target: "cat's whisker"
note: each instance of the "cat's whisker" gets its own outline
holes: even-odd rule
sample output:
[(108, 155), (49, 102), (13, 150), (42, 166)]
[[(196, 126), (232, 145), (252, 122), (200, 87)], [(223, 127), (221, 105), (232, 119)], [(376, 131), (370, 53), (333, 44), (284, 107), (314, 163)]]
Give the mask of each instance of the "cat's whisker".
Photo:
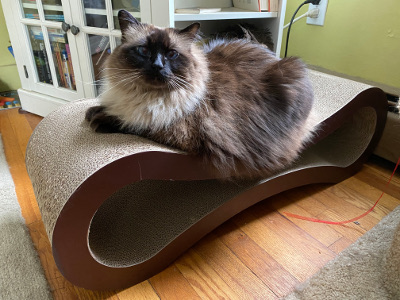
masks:
[(124, 79), (120, 81), (119, 81), (115, 84), (111, 86), (107, 89), (106, 90), (101, 92), (98, 96), (99, 97), (100, 97), (111, 90), (116, 88), (123, 83), (131, 82), (128, 80), (132, 78), (128, 77)]
[(187, 89), (187, 87), (194, 89), (194, 86), (178, 75), (173, 75), (168, 77), (168, 83), (169, 83), (176, 89)]
[(173, 82), (175, 89), (179, 90), (177, 89), (183, 89), (184, 88), (179, 82), (173, 81)]
[(171, 83), (175, 88), (176, 89), (184, 89), (184, 87), (180, 82), (173, 79), (172, 78)]
[(102, 77), (108, 78), (106, 77), (118, 76), (135, 75), (141, 74), (140, 73), (133, 70), (129, 70), (129, 73), (128, 71), (126, 72), (114, 72), (111, 74), (106, 74)]
[(175, 75), (175, 77), (179, 82), (183, 84), (191, 87), (194, 88), (194, 86), (181, 76), (179, 75)]
[(84, 85), (89, 86), (93, 86), (100, 85), (100, 83), (96, 83), (97, 81), (98, 80), (91, 82), (87, 82), (80, 80), (79, 80), (75, 78), (75, 81), (78, 83), (82, 83)]
[(117, 70), (118, 72), (123, 71), (132, 71), (132, 69), (126, 68), (110, 68), (109, 67), (101, 69), (99, 73), (100, 73), (110, 70)]
[[(141, 74), (137, 72), (132, 72), (129, 74), (116, 74), (109, 76), (105, 76), (103, 79), (105, 82), (110, 81), (116, 80), (117, 81), (128, 79), (130, 79), (133, 81), (141, 77)], [(128, 75), (130, 76), (127, 76)]]
[(168, 80), (167, 83), (167, 87), (169, 91), (172, 91), (174, 86), (173, 85), (172, 81), (170, 80)]

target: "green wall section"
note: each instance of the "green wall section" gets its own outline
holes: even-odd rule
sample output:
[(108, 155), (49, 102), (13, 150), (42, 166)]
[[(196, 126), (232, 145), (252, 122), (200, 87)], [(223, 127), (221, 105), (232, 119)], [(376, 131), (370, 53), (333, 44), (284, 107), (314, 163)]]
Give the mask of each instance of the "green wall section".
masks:
[(21, 85), (15, 60), (11, 53), (9, 51), (7, 47), (11, 45), (9, 40), (9, 36), (6, 25), (3, 12), (2, 6), (0, 4), (0, 91), (15, 90), (21, 87)]
[[(399, 89), (400, 85), (400, 0), (385, 0), (381, 1), (371, 0), (329, 0), (324, 26), (307, 25), (305, 17), (292, 25), (288, 51), (288, 56), (299, 56), (308, 64), (351, 76), (357, 77)], [(303, 1), (297, 0), (288, 0), (285, 20), (285, 24), (289, 23), (294, 12)], [(285, 51), (287, 28), (283, 33), (283, 40), (281, 53), (282, 57)], [(295, 16), (300, 16), (308, 10), (307, 4)]]

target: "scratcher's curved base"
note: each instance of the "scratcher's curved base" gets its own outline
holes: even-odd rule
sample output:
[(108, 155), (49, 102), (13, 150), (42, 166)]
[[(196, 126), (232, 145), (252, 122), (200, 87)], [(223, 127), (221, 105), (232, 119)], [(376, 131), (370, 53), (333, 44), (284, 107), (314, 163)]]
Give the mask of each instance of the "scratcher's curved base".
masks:
[[(84, 122), (79, 122), (69, 131), (65, 130), (73, 116), (83, 116), (84, 112), (94, 102), (90, 100), (75, 103), (47, 117), (34, 133), (27, 151), (27, 166), (47, 231), (52, 242), (53, 252), (57, 265), (64, 276), (76, 285), (91, 289), (111, 289), (127, 287), (146, 279), (163, 269), (207, 233), (237, 213), (258, 202), (275, 194), (295, 187), (317, 182), (337, 182), (350, 176), (357, 171), (378, 142), (386, 120), (386, 100), (382, 90), (362, 86), (338, 107), (329, 102), (336, 99), (322, 99), (317, 101), (329, 101), (317, 108), (322, 117), (318, 134), (296, 163), (272, 177), (256, 181), (229, 182), (217, 180), (215, 172), (205, 166), (196, 158), (170, 148), (136, 137), (118, 134), (107, 135), (93, 134)], [(314, 84), (330, 82), (332, 78), (313, 72)], [(340, 80), (338, 84), (331, 83), (332, 88), (352, 86), (353, 82)], [(47, 140), (46, 149), (42, 150), (39, 145)], [(325, 97), (316, 87), (318, 97)]]

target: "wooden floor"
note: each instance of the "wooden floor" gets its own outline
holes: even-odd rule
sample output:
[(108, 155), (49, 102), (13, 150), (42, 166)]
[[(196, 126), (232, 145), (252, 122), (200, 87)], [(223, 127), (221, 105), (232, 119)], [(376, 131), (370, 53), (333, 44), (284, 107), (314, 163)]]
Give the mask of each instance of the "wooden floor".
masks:
[[(375, 157), (371, 158), (358, 174), (336, 185), (318, 184), (295, 189), (271, 198), (243, 212), (224, 224), (200, 241), (166, 270), (142, 283), (122, 291), (95, 292), (76, 287), (63, 278), (55, 266), (50, 247), (24, 163), (25, 151), (31, 132), (42, 118), (31, 114), (20, 114), (18, 109), (0, 111), (0, 129), (8, 162), (15, 184), (19, 202), (34, 243), (37, 249), (47, 278), (56, 299), (233, 299), (275, 299), (287, 295), (299, 283), (304, 281), (315, 273), (325, 264), (376, 224), (400, 203), (400, 177), (396, 175), (389, 186), (385, 186), (395, 165)], [(284, 217), (283, 212), (290, 212), (308, 216), (332, 220), (346, 220), (361, 214), (370, 208), (379, 197), (382, 191), (386, 192), (374, 211), (359, 221), (359, 225), (353, 223), (343, 226), (318, 224)]]

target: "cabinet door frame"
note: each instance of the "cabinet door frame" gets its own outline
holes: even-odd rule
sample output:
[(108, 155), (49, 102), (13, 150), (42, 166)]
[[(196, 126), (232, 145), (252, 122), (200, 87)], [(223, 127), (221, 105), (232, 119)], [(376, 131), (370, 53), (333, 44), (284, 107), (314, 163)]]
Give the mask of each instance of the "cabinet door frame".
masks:
[[(74, 70), (74, 74), (76, 83), (76, 90), (72, 90), (59, 86), (55, 77), (56, 73), (55, 66), (51, 53), (51, 47), (47, 29), (49, 28), (61, 30), (61, 22), (50, 21), (44, 20), (44, 13), (42, 9), (42, 5), (41, 0), (37, 0), (37, 6), (40, 20), (24, 18), (22, 4), (21, 0), (15, 1), (2, 0), (5, 7), (9, 7), (13, 16), (15, 29), (11, 29), (10, 34), (15, 34), (17, 39), (13, 39), (13, 48), (16, 47), (15, 40), (18, 40), (19, 48), (16, 52), (17, 63), (23, 88), (32, 91), (69, 101), (84, 98), (84, 93), (78, 58), (74, 36), (69, 31), (67, 34), (72, 60), (72, 66)], [(40, 82), (34, 59), (27, 26), (35, 26), (40, 27), (43, 33), (45, 46), (49, 61), (49, 63), (54, 85)], [(64, 0), (62, 3), (63, 12), (66, 23), (71, 17), (68, 5), (68, 0)], [(27, 71), (28, 77), (24, 76)], [(13, 27), (8, 26), (9, 30)]]
[[(5, 20), (13, 49), (13, 53), (16, 61), (18, 72), (20, 79), (22, 87), (28, 90), (32, 90), (31, 85), (31, 78), (29, 75), (32, 74), (30, 64), (25, 53), (25, 45), (26, 43), (21, 36), (21, 32), (19, 29), (19, 17), (16, 13), (15, 2), (17, 1), (9, 0), (1, 0), (4, 14), (6, 16)], [(29, 77), (25, 76), (27, 71), (28, 76)]]
[[(86, 25), (85, 14), (85, 10), (83, 0), (70, 0), (71, 13), (73, 17), (71, 23), (80, 29), (79, 34), (75, 36), (77, 48), (79, 55), (80, 67), (82, 71), (82, 79), (85, 84), (84, 85), (85, 94), (87, 98), (95, 98), (97, 95), (96, 86), (100, 85), (100, 82), (95, 82), (95, 75), (91, 61), (92, 61), (90, 50), (89, 35), (96, 35), (109, 37), (110, 48), (112, 52), (117, 45), (116, 39), (121, 37), (121, 33), (119, 29), (114, 29), (114, 25), (110, 25), (106, 28), (91, 27)], [(151, 0), (140, 0), (140, 10), (142, 22), (151, 23), (152, 18), (151, 11)], [(114, 22), (113, 17), (112, 0), (105, 0), (106, 7), (107, 23), (111, 24)]]

